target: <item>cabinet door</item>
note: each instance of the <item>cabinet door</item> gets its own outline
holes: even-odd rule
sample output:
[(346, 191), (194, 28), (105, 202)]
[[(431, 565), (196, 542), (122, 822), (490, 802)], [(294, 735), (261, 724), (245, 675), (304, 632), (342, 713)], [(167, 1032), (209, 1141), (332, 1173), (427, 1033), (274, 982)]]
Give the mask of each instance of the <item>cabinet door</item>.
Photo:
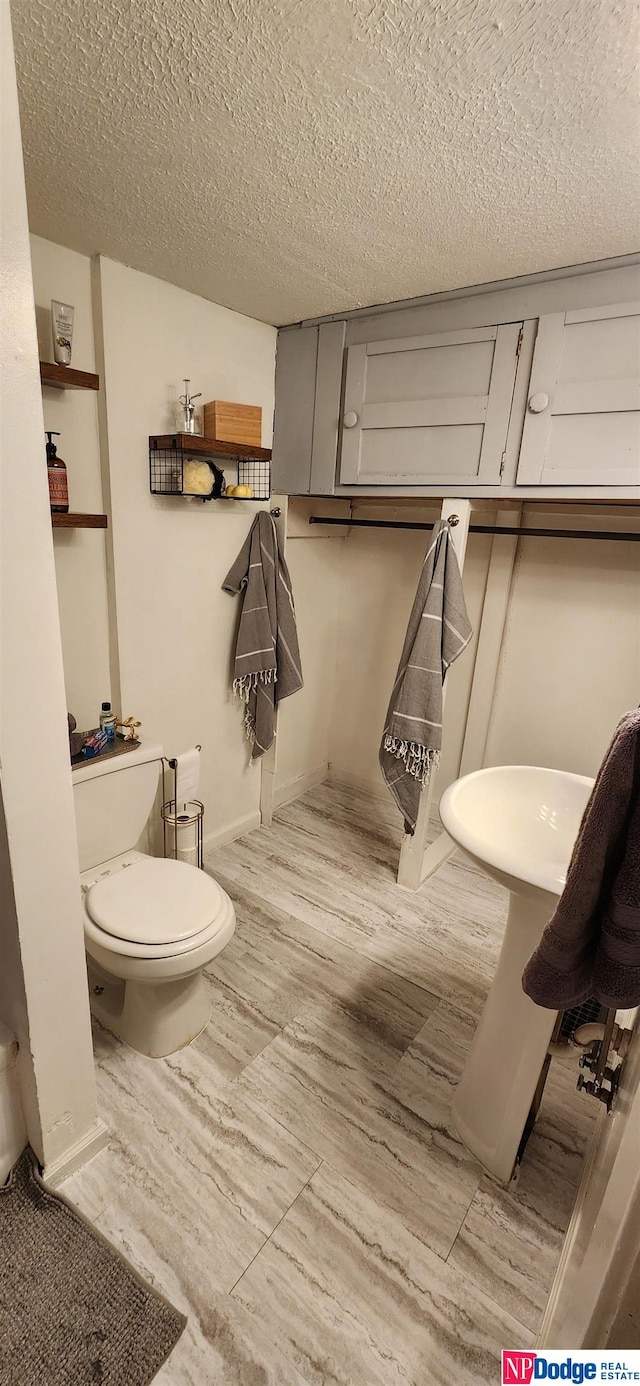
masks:
[(539, 320), (517, 478), (518, 485), (640, 485), (640, 304), (627, 304), (548, 314)]
[(343, 421), (340, 479), (343, 484), (383, 485), (496, 484), (500, 478), (515, 380), (521, 323), (356, 345), (348, 348)]

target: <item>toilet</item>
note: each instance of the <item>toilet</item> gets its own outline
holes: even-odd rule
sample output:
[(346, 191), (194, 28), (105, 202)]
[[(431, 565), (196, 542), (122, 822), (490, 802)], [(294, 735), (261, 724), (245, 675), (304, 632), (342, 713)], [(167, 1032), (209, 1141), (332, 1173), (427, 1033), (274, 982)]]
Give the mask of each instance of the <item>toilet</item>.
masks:
[(151, 857), (136, 848), (153, 808), (159, 781), (163, 751), (161, 745), (143, 743), (137, 748), (103, 759), (99, 757), (73, 768), (73, 781), (91, 1006), (98, 1021), (132, 1048), (151, 1057), (164, 1057), (188, 1044), (199, 1035), (210, 1019), (211, 1005), (203, 970), (231, 939), (235, 928), (235, 911), (229, 896), (208, 874), (185, 862)]

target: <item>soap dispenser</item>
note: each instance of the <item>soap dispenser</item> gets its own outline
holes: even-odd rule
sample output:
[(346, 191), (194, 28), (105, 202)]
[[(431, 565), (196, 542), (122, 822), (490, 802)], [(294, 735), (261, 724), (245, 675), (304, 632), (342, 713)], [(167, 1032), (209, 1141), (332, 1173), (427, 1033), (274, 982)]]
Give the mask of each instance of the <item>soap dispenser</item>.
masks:
[(57, 455), (56, 445), (52, 441), (52, 436), (61, 436), (55, 431), (46, 431), (47, 442), (46, 449), (50, 507), (52, 513), (67, 513), (69, 509), (67, 474), (66, 464)]

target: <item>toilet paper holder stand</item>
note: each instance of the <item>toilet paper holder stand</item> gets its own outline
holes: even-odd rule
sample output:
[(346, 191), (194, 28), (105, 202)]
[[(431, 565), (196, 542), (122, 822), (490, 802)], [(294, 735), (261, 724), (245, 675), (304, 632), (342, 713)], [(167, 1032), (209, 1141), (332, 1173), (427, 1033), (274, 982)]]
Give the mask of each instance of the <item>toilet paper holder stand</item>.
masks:
[[(204, 804), (199, 800), (190, 800), (181, 805), (177, 805), (178, 775), (178, 759), (162, 756), (162, 797), (161, 816), (163, 827), (163, 857), (187, 861), (203, 870), (203, 830)], [(167, 796), (167, 789), (171, 782), (172, 777), (173, 798)], [(196, 749), (201, 752), (201, 746), (197, 745)], [(172, 836), (174, 845), (169, 842)]]

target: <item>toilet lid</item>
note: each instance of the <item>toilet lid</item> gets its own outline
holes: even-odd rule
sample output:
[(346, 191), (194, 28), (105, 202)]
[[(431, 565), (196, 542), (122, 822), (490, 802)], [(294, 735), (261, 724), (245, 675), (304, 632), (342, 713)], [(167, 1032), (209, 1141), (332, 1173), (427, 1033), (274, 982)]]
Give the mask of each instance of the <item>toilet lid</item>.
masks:
[(208, 928), (214, 920), (222, 905), (222, 895), (215, 881), (200, 869), (183, 862), (167, 859), (146, 858), (114, 872), (92, 886), (85, 897), (89, 916), (102, 930), (116, 938), (144, 944), (167, 944), (186, 939)]

